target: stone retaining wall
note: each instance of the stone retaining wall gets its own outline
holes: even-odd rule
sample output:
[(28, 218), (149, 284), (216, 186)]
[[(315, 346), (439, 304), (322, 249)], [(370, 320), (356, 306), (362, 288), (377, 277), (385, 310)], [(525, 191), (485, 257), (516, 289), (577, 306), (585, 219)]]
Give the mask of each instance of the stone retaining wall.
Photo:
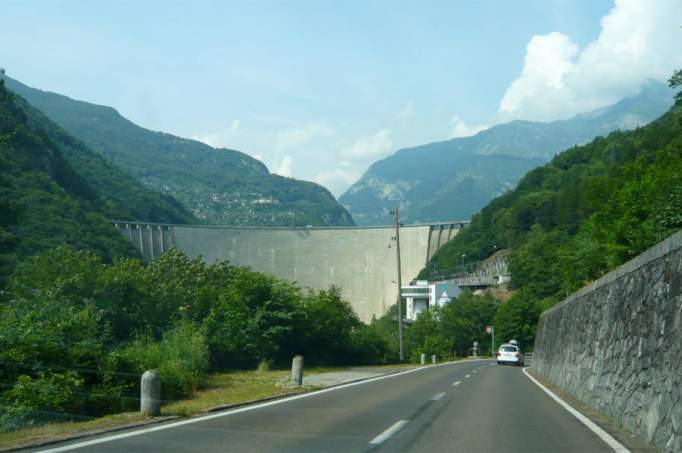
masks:
[(681, 231), (569, 297), (542, 314), (535, 343), (532, 369), (585, 403), (608, 416), (652, 445), (670, 451), (682, 451), (682, 235)]

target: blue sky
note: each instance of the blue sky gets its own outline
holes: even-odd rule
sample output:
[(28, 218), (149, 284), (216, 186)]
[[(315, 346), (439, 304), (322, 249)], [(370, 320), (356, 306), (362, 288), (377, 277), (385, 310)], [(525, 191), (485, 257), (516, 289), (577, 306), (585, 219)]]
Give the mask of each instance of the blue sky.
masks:
[[(679, 0), (621, 0), (614, 6), (613, 0), (441, 1), (70, 1), (0, 0), (0, 63), (10, 76), (30, 85), (91, 102), (112, 106), (141, 126), (244, 151), (264, 161), (272, 171), (325, 184), (338, 196), (374, 161), (404, 147), (470, 134), (484, 127), (513, 118), (552, 120), (610, 102), (635, 91), (645, 78), (661, 78), (679, 59), (669, 56), (677, 49), (658, 49), (662, 40), (682, 42), (669, 16), (682, 11)], [(607, 73), (619, 60), (608, 53), (622, 53), (619, 42), (626, 42), (626, 53), (663, 53), (653, 62), (646, 58), (626, 76)], [(553, 92), (557, 100), (548, 107), (544, 90)], [(639, 34), (630, 22), (642, 22)], [(631, 54), (619, 57), (631, 62)], [(599, 91), (584, 89), (594, 85)]]

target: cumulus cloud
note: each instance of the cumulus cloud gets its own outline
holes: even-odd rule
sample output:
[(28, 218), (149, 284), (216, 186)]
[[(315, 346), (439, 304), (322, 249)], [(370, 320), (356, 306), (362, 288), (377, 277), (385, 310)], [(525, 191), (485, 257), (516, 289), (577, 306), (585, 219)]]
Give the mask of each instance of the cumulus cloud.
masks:
[(450, 138), (465, 137), (472, 136), (483, 130), (487, 129), (489, 126), (481, 125), (470, 125), (466, 123), (457, 115), (453, 115), (451, 122), (451, 127)]
[(292, 176), (292, 168), (293, 158), (289, 155), (283, 157), (281, 161), (279, 166), (272, 172), (281, 176), (290, 177)]
[(598, 38), (581, 50), (569, 37), (557, 32), (534, 36), (527, 45), (523, 69), (519, 77), (511, 83), (501, 101), (499, 111), (504, 119), (519, 118), (541, 120), (550, 120), (569, 117), (575, 114), (613, 103), (626, 96), (636, 94), (648, 79), (666, 80), (674, 70), (682, 66), (682, 54), (679, 50), (679, 44), (682, 40), (680, 21), (682, 14), (682, 0), (645, 1), (641, 0), (616, 0), (615, 5), (609, 13), (601, 19), (601, 30)]
[(372, 135), (362, 137), (354, 142), (352, 145), (342, 150), (341, 155), (350, 160), (355, 160), (359, 161), (372, 160), (385, 156), (391, 150), (392, 146), (389, 129), (380, 129)]
[(334, 129), (322, 123), (311, 123), (299, 128), (294, 128), (280, 132), (277, 137), (277, 147), (282, 150), (295, 148), (305, 146), (313, 140), (319, 138), (329, 137), (335, 134)]

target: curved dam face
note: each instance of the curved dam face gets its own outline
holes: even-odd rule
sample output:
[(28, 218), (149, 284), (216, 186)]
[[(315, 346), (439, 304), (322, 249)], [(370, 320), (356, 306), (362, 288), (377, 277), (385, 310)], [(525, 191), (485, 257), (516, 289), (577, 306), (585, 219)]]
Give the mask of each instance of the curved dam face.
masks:
[[(146, 260), (152, 260), (171, 247), (175, 247), (191, 257), (202, 257), (207, 264), (219, 260), (227, 260), (234, 265), (247, 266), (255, 270), (297, 283), (301, 287), (316, 290), (328, 289), (332, 285), (340, 287), (344, 300), (348, 300), (362, 321), (369, 322), (373, 316), (381, 317), (397, 299), (397, 268), (394, 227), (281, 228), (195, 226), (126, 222), (113, 222), (116, 228), (136, 246)], [(400, 228), (401, 275), (404, 285), (412, 281), (434, 253), (469, 222), (452, 222), (432, 225), (404, 226)]]

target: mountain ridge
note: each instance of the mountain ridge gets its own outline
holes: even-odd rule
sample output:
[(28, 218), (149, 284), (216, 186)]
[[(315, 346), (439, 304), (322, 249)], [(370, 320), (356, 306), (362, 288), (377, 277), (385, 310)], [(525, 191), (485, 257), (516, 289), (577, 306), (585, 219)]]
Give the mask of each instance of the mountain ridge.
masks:
[(327, 189), (317, 184), (271, 174), (263, 163), (243, 152), (222, 148), (214, 148), (201, 142), (143, 128), (126, 119), (114, 108), (80, 101), (55, 93), (35, 89), (7, 77), (7, 87), (18, 93), (54, 122), (123, 169), (147, 187), (172, 196), (178, 200), (204, 223), (244, 226), (346, 226), (354, 224), (352, 217), (334, 198)]
[(390, 211), (396, 204), (400, 207), (406, 223), (467, 219), (489, 201), (514, 186), (526, 172), (548, 161), (557, 153), (572, 146), (586, 143), (593, 138), (619, 128), (630, 129), (648, 122), (662, 114), (672, 105), (673, 92), (662, 84), (649, 82), (638, 96), (624, 99), (615, 104), (582, 114), (566, 120), (557, 120), (547, 123), (519, 120), (497, 125), (469, 137), (456, 138), (398, 150), (394, 154), (372, 164), (365, 174), (338, 199), (351, 213), (358, 224), (370, 225), (390, 222)]

